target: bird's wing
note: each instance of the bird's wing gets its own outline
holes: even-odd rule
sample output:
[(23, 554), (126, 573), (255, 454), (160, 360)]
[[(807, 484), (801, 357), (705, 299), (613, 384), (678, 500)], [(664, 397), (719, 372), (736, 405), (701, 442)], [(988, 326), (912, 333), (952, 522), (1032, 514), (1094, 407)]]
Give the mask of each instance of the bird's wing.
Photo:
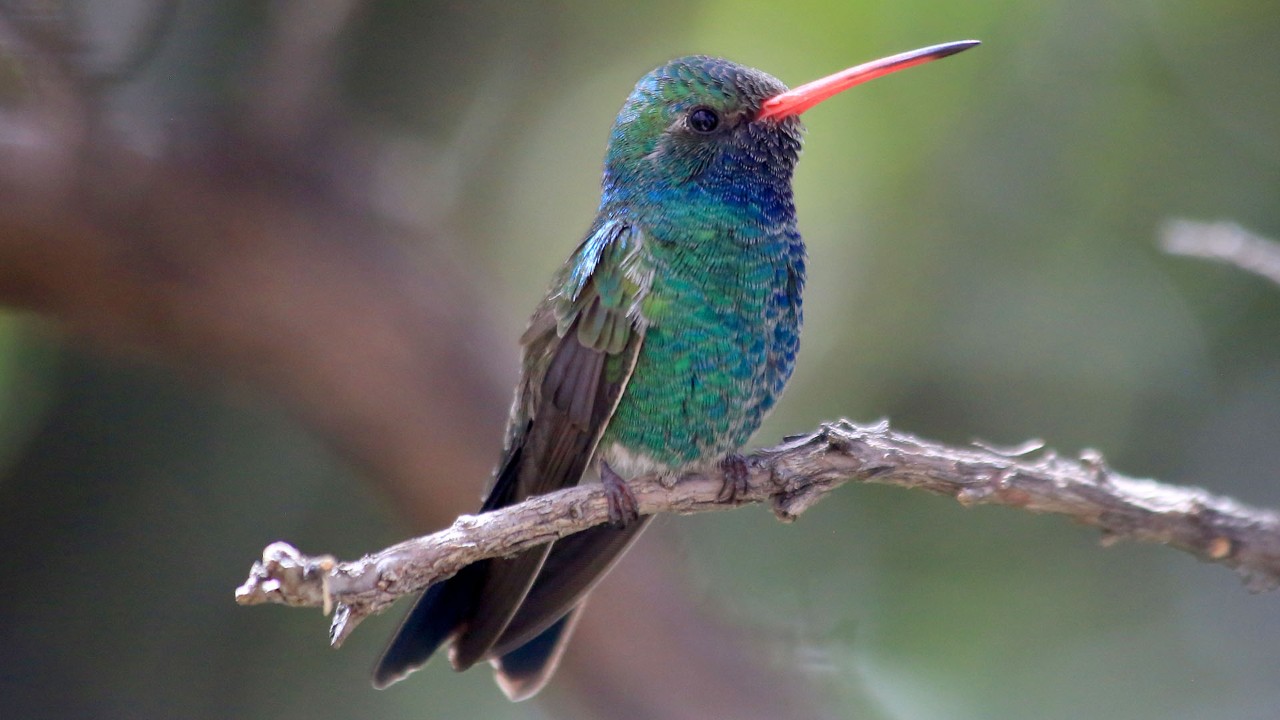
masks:
[[(536, 312), (524, 337), (526, 371), (514, 413), (512, 438), (491, 496), (502, 496), (505, 504), (577, 484), (628, 382), (647, 326), (640, 309), (653, 275), (641, 255), (642, 233), (633, 226), (610, 222), (593, 233), (576, 250), (569, 264), (557, 277), (551, 293)], [(515, 482), (512, 489), (502, 488), (505, 482)]]
[[(525, 372), (513, 408), (506, 449), (495, 481), (481, 509), (487, 511), (578, 483), (634, 369), (646, 325), (640, 308), (653, 276), (642, 254), (643, 235), (637, 228), (620, 222), (606, 221), (589, 234), (557, 277), (523, 337)], [(425, 663), (441, 643), (453, 637), (452, 664), (460, 670), (485, 657), (518, 610), (539, 572), (551, 546), (545, 545), (513, 557), (477, 562), (426, 592), (394, 637), (375, 671), (375, 684), (385, 687)]]
[[(641, 255), (642, 234), (632, 226), (606, 222), (579, 247), (524, 335), (527, 376), (516, 403), (515, 421), (525, 429), (511, 438), (504, 465), (485, 505), (486, 510), (577, 484), (583, 474), (630, 377), (644, 335), (645, 321), (639, 310), (652, 276)], [(490, 560), (470, 619), (455, 641), (451, 657), (454, 667), (464, 668), (485, 657), (520, 607), (552, 546), (547, 545), (511, 558)]]

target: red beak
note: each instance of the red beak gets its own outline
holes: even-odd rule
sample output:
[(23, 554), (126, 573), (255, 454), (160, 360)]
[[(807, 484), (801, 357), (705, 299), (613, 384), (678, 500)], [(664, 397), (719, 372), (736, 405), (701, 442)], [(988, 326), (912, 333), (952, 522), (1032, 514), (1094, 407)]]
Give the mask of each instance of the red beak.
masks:
[(976, 39), (941, 44), (902, 53), (852, 67), (777, 95), (765, 101), (756, 119), (781, 118), (800, 114), (827, 99), (854, 86), (896, 71), (952, 55), (980, 44)]

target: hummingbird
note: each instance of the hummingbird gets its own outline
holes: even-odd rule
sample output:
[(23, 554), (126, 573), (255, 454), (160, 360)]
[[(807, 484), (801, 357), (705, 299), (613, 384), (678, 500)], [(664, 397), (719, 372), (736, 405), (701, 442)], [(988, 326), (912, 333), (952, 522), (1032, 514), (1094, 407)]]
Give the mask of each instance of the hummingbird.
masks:
[(892, 72), (958, 53), (980, 43), (970, 40), (932, 46), (865, 63), (790, 90), (769, 74), (716, 57), (692, 56), (672, 60), (641, 77), (623, 105), (608, 137), (599, 210), (580, 244), (557, 272), (522, 337), (523, 359), (500, 461), (481, 513), (574, 485), (595, 471), (605, 487), (612, 522), (509, 557), (479, 561), (427, 589), (394, 635), (374, 671), (374, 686), (384, 688), (422, 666), (446, 642), (452, 666), (459, 671), (487, 659), (503, 692), (514, 702), (531, 697), (550, 680), (589, 592), (635, 540), (651, 518), (638, 516), (624, 479), (654, 472), (670, 476), (719, 466), (729, 500), (746, 479), (746, 460), (738, 453), (777, 402), (794, 368), (801, 326), (806, 254), (796, 223), (792, 179), (802, 143), (801, 113), (850, 87)]

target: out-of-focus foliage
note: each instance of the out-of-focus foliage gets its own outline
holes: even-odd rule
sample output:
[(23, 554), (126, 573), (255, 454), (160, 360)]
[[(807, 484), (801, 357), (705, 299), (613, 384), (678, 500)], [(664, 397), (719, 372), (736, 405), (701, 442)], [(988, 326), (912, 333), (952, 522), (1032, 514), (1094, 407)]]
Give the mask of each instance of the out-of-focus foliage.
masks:
[[(1154, 241), (1166, 218), (1232, 219), (1263, 234), (1280, 237), (1280, 12), (1257, 0), (1039, 3), (699, 1), (623, 7), (572, 0), (544, 4), (375, 2), (346, 30), (343, 103), (387, 151), (373, 191), (391, 216), (448, 227), (514, 340), (549, 275), (583, 232), (597, 201), (598, 166), (609, 122), (634, 79), (671, 55), (713, 53), (768, 70), (793, 85), (863, 60), (936, 42), (977, 37), (982, 48), (870, 84), (813, 111), (795, 189), (811, 262), (803, 349), (790, 392), (756, 440), (764, 444), (833, 417), (890, 417), (897, 427), (941, 440), (1010, 443), (1038, 435), (1065, 453), (1095, 446), (1122, 472), (1205, 486), (1259, 505), (1280, 506), (1280, 288), (1232, 269), (1161, 255)], [(394, 515), (324, 448), (281, 413), (148, 366), (61, 349), (30, 317), (0, 317), (0, 599), (0, 692), (6, 717), (485, 717), (539, 717), (538, 705), (506, 706), (482, 670), (454, 676), (439, 662), (394, 692), (372, 692), (365, 675), (392, 620), (371, 621), (339, 653), (326, 650), (321, 617), (295, 610), (235, 608), (230, 592), (263, 544), (284, 536), (306, 548), (354, 555), (396, 539)], [(847, 487), (789, 527), (753, 510), (660, 522), (687, 550), (687, 590), (740, 623), (773, 662), (802, 665), (841, 716), (952, 720), (988, 718), (1267, 719), (1280, 712), (1280, 595), (1250, 595), (1225, 571), (1161, 548), (1126, 545), (1101, 550), (1093, 532), (1004, 509), (966, 510), (947, 500), (881, 488)], [(115, 97), (122, 127), (151, 107), (192, 126), (238, 97), (262, 37), (258, 2), (186, 3), (165, 49)], [(130, 127), (144, 148), (159, 128)]]

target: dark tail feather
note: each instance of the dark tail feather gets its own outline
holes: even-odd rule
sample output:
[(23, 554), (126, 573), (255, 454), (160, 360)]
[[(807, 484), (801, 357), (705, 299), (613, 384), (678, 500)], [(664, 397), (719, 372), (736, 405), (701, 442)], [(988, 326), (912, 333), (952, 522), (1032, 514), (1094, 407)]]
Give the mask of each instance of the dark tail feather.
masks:
[(555, 542), (541, 572), (516, 613), (490, 651), (490, 656), (505, 656), (540, 638), (545, 631), (580, 604), (585, 596), (608, 572), (652, 520), (652, 516), (645, 516), (625, 528), (602, 525), (570, 536)]
[(582, 609), (581, 604), (533, 639), (514, 650), (492, 661), (495, 668), (495, 679), (500, 688), (511, 701), (518, 702), (532, 697), (547, 683), (558, 665), (562, 654)]
[(485, 561), (466, 567), (451, 579), (430, 586), (415, 604), (391, 640), (375, 668), (373, 682), (375, 688), (382, 689), (402, 679), (425, 664), (441, 645), (457, 632), (468, 616), (483, 578)]
[(539, 574), (548, 552), (556, 543), (550, 543), (524, 552), (512, 558), (502, 558), (490, 560), (474, 599), (465, 629), (455, 639), (450, 657), (455, 670), (464, 670), (482, 659), (496, 655), (491, 649), (516, 614)]

